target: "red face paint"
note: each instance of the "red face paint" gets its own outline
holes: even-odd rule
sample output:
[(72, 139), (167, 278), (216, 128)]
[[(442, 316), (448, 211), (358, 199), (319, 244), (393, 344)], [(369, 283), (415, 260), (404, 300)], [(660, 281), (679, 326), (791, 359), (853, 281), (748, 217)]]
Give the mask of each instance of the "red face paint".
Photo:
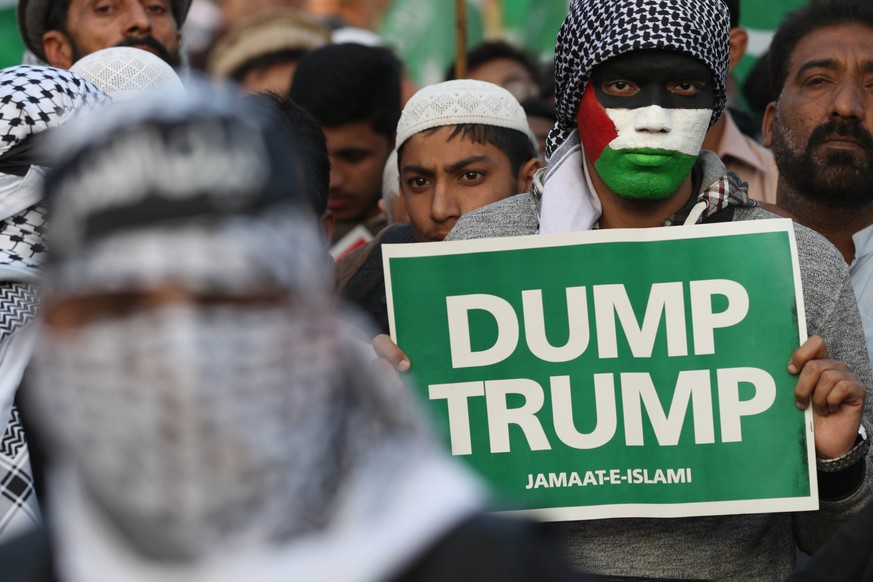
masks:
[(592, 164), (597, 161), (608, 144), (618, 137), (617, 129), (598, 100), (594, 89), (589, 85), (584, 92), (579, 107), (577, 115), (577, 125), (579, 133), (586, 155)]

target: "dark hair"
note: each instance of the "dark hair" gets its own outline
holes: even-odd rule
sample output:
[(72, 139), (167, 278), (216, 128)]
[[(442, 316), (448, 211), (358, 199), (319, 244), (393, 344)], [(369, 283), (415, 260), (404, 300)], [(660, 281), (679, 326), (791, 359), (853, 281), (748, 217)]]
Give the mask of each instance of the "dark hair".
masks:
[(773, 91), (778, 97), (787, 81), (790, 66), (790, 62), (797, 45), (803, 37), (815, 30), (834, 25), (855, 23), (873, 28), (873, 3), (868, 0), (811, 0), (808, 5), (788, 14), (778, 28), (771, 42), (769, 51), (770, 57), (770, 74)]
[(529, 99), (521, 103), (523, 109), (527, 117), (541, 117), (550, 119), (554, 122), (557, 122), (557, 115), (555, 107), (551, 101), (544, 99)]
[(740, 16), (740, 0), (722, 0), (727, 7), (730, 13), (730, 27), (735, 28), (739, 26)]
[[(503, 41), (485, 41), (471, 48), (467, 54), (467, 70), (472, 71), (489, 62), (500, 59), (507, 59), (518, 62), (528, 71), (536, 84), (542, 89), (542, 75), (539, 65), (533, 57), (523, 50)], [(446, 71), (445, 80), (455, 80), (455, 61), (451, 62)]]
[(233, 81), (242, 82), (246, 75), (253, 71), (261, 69), (267, 69), (275, 65), (298, 61), (307, 51), (302, 49), (296, 50), (292, 49), (288, 49), (261, 55), (247, 61), (235, 69), (229, 76)]
[[(482, 124), (460, 124), (453, 126), (453, 130), (446, 141), (450, 141), (459, 136), (475, 143), (482, 144), (488, 143), (493, 145), (508, 157), (511, 171), (517, 175), (523, 164), (533, 158), (537, 157), (535, 149), (530, 137), (524, 133), (514, 129)], [(406, 142), (398, 148), (397, 156), (399, 165)], [(445, 126), (439, 126), (425, 130), (421, 133), (433, 133)]]
[(315, 118), (299, 105), (289, 98), (272, 92), (266, 92), (248, 96), (244, 98), (255, 112), (262, 116), (261, 122), (277, 128), (283, 133), (293, 137), (300, 160), (300, 171), (305, 189), (304, 196), (318, 217), (326, 212), (330, 177), (330, 163), (324, 134)]
[(769, 70), (769, 52), (765, 52), (758, 59), (747, 75), (742, 88), (742, 93), (745, 98), (749, 108), (752, 113), (759, 121), (763, 120), (764, 113), (768, 104), (776, 99), (779, 95), (775, 95), (771, 84), (771, 80)]
[(397, 57), (387, 48), (350, 44), (325, 45), (309, 52), (299, 60), (293, 79), (289, 96), (317, 119), (324, 127), (334, 127), (360, 121), (370, 121), (375, 132), (387, 136), (392, 144), (401, 112), (401, 64)]
[(71, 0), (55, 0), (50, 2), (45, 21), (45, 31), (56, 30), (66, 32), (67, 28), (67, 24), (68, 12)]

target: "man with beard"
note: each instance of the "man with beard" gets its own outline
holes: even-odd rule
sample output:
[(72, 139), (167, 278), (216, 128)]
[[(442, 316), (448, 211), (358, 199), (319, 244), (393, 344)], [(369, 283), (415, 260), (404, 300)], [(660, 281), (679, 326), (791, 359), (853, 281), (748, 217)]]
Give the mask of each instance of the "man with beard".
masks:
[(180, 64), (180, 32), (192, 0), (18, 0), (18, 12), (19, 30), (26, 46), (35, 56), (53, 66), (67, 69), (80, 58), (101, 49), (117, 46), (127, 46), (143, 49), (153, 53), (174, 67)]
[(764, 124), (765, 145), (771, 145), (780, 173), (777, 204), (799, 222), (820, 232), (837, 247), (850, 267), (850, 275), (861, 313), (868, 350), (873, 355), (873, 200), (873, 64), (873, 5), (865, 0), (821, 0), (789, 15), (775, 34), (771, 47), (771, 77), (779, 98), (766, 109)]

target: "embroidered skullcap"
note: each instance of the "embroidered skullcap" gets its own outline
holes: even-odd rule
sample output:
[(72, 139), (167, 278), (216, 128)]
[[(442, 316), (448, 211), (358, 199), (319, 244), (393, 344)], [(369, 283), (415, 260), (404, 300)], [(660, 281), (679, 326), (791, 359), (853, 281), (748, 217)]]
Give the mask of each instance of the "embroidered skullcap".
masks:
[(113, 47), (91, 53), (76, 62), (70, 69), (90, 81), (112, 97), (113, 101), (123, 101), (135, 98), (148, 91), (182, 91), (184, 88), (181, 80), (169, 64), (150, 52), (132, 47)]
[(555, 72), (557, 123), (549, 135), (546, 147), (548, 158), (576, 128), (579, 103), (594, 67), (612, 58), (631, 51), (654, 49), (670, 49), (690, 55), (706, 64), (713, 73), (715, 102), (710, 125), (718, 120), (726, 104), (725, 82), (729, 60), (730, 14), (722, 0), (573, 0), (568, 14), (558, 34), (555, 51)]
[(250, 288), (295, 290), (322, 289), (324, 285), (322, 251), (314, 216), (304, 199), (298, 153), (291, 138), (273, 126), (233, 95), (213, 88), (193, 86), (169, 100), (159, 94), (105, 109), (98, 120), (89, 119), (58, 131), (49, 146), (60, 155), (53, 172), (46, 178), (45, 191), (52, 215), (48, 237), (55, 259), (49, 290), (57, 283), (67, 290), (85, 293), (149, 288), (169, 279), (195, 290), (238, 292)]
[(463, 79), (444, 82), (424, 87), (412, 96), (404, 108), (397, 126), (396, 147), (398, 148), (413, 135), (429, 129), (449, 125), (474, 124), (488, 125), (516, 130), (529, 136), (536, 143), (528, 124), (525, 112), (514, 96), (505, 89), (494, 84), (476, 80)]
[(328, 29), (318, 24), (305, 13), (290, 9), (279, 9), (256, 15), (241, 22), (229, 31), (216, 45), (207, 64), (207, 70), (211, 76), (220, 78), (235, 77), (245, 70), (248, 64), (262, 57), (283, 52), (297, 52), (301, 54), (329, 43), (331, 34)]

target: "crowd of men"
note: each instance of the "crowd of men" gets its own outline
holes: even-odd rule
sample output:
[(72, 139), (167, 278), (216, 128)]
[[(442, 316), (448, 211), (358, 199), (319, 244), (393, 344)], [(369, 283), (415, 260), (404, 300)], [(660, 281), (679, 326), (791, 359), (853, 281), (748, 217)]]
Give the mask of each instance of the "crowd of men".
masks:
[[(508, 42), (489, 42), (470, 50), (464, 79), (449, 65), (445, 81), (416, 89), (397, 54), (360, 32), (349, 42), (307, 13), (285, 7), (249, 15), (225, 29), (206, 54), (189, 54), (180, 32), (192, 0), (18, 0), (25, 64), (0, 70), (0, 528), (0, 581), (253, 580), (870, 580), (873, 576), (873, 471), (868, 435), (873, 426), (873, 4), (866, 0), (812, 0), (784, 18), (767, 53), (772, 94), (760, 127), (738, 104), (730, 73), (746, 49), (738, 0), (573, 0), (556, 40), (553, 68), (544, 67)], [(796, 382), (795, 405), (812, 411), (818, 510), (669, 518), (605, 518), (541, 523), (494, 514), (496, 503), (474, 472), (451, 457), (409, 386), (417, 366), (390, 337), (383, 256), (385, 245), (488, 239), (614, 229), (703, 227), (780, 218), (792, 218), (808, 339), (783, 357)]]

